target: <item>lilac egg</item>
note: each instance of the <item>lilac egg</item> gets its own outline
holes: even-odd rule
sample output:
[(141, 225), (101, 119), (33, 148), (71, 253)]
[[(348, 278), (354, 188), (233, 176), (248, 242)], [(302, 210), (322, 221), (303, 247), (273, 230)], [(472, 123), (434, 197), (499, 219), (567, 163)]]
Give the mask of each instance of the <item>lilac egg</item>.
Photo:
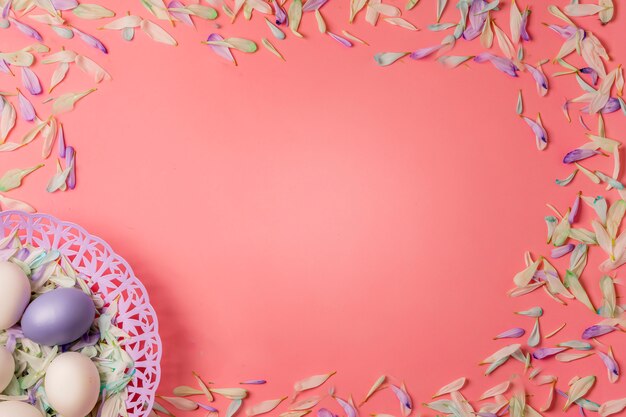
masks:
[(80, 290), (73, 288), (59, 288), (41, 295), (27, 306), (21, 322), (23, 332), (26, 337), (37, 343), (48, 346), (68, 344), (78, 339), (88, 331), (94, 320), (96, 311), (94, 304), (90, 297)]

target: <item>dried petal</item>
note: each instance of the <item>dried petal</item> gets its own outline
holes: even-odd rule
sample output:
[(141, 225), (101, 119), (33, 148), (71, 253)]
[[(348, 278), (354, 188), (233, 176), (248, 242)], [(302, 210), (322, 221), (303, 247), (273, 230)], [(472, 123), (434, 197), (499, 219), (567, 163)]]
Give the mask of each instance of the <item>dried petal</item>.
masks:
[(30, 168), (22, 169), (12, 169), (6, 172), (0, 179), (0, 191), (5, 192), (18, 187), (21, 186), (23, 180), (26, 176), (44, 166), (43, 164), (39, 164)]
[(438, 397), (442, 395), (448, 394), (455, 391), (459, 391), (465, 385), (466, 379), (465, 377), (461, 377), (444, 386), (437, 391), (433, 396), (432, 398), (434, 398)]
[(248, 410), (247, 411), (247, 416), (250, 417), (258, 415), (267, 413), (273, 410), (283, 401), (288, 397), (283, 397), (278, 399), (272, 400), (267, 400), (255, 405)]
[(501, 333), (494, 337), (494, 339), (513, 338), (517, 338), (521, 337), (525, 334), (525, 330), (521, 328), (512, 328)]
[(173, 46), (177, 46), (177, 41), (166, 31), (162, 28), (156, 24), (148, 20), (144, 19), (140, 25), (141, 30), (145, 33), (152, 39), (158, 42)]
[(601, 325), (593, 325), (584, 330), (582, 335), (582, 339), (586, 340), (598, 337), (612, 332), (617, 330), (615, 326)]
[(33, 95), (38, 95), (42, 93), (42, 87), (40, 82), (38, 78), (34, 72), (28, 67), (21, 67), (22, 82), (27, 91), (28, 91)]

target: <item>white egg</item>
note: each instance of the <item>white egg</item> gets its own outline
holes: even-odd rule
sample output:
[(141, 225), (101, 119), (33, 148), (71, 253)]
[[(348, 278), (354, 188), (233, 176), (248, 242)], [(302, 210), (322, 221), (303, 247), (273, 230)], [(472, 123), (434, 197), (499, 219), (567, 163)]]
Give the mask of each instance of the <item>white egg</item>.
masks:
[(56, 357), (49, 366), (45, 375), (44, 386), (45, 392), (49, 402), (53, 409), (64, 417), (83, 417), (93, 410), (98, 400), (100, 391), (100, 379), (98, 371), (93, 362), (86, 356), (76, 352), (67, 352)]
[(33, 406), (29, 404), (23, 402), (15, 401), (5, 401), (0, 403), (0, 417), (44, 417), (40, 410)]
[(12, 379), (13, 375), (15, 371), (15, 362), (11, 352), (5, 348), (0, 346), (0, 394), (4, 391), (10, 383)]
[(30, 282), (23, 270), (17, 264), (10, 262), (0, 262), (0, 287), (3, 291), (0, 291), (0, 330), (4, 330), (9, 328), (16, 324), (21, 318), (30, 300), (31, 291)]

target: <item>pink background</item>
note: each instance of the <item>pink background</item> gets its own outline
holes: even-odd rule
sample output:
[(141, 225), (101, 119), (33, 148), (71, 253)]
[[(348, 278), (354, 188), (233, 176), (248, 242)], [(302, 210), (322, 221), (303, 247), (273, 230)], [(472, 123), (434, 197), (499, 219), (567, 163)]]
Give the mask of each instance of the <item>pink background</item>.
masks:
[[(586, 141), (576, 120), (569, 126), (559, 111), (564, 97), (579, 95), (574, 79), (554, 80), (548, 98), (540, 99), (528, 74), (513, 80), (485, 63), (446, 70), (431, 59), (418, 63), (407, 59), (382, 69), (371, 59), (375, 52), (411, 50), (438, 42), (442, 36), (424, 30), (434, 19), (434, 2), (424, 1), (404, 17), (424, 29), (416, 33), (381, 23), (375, 30), (365, 23), (347, 24), (347, 1), (323, 7), (332, 31), (339, 33), (343, 27), (371, 44), (347, 49), (317, 31), (312, 14), (305, 17), (301, 31), (307, 39), (271, 40), (288, 60), (285, 64), (263, 49), (251, 56), (237, 53), (238, 68), (216, 56), (199, 41), (214, 30), (213, 23), (199, 22), (197, 30), (181, 27), (171, 31), (181, 45), (175, 48), (153, 43), (139, 33), (133, 43), (122, 42), (117, 33), (98, 33), (112, 52), (105, 57), (75, 41), (62, 41), (45, 31), (47, 43), (87, 53), (109, 71), (115, 80), (102, 84), (71, 113), (62, 116), (68, 142), (78, 147), (78, 189), (49, 196), (43, 189), (54, 170), (54, 160), (9, 195), (29, 200), (37, 209), (77, 223), (107, 240), (131, 265), (147, 287), (160, 318), (164, 349), (162, 394), (181, 384), (193, 385), (192, 369), (223, 387), (251, 377), (268, 379), (271, 383), (255, 390), (254, 401), (287, 395), (295, 379), (334, 370), (338, 395), (361, 398), (380, 373), (404, 379), (416, 403), (426, 402), (438, 387), (460, 376), (469, 376), (468, 398), (522, 370), (518, 363), (508, 365), (485, 382), (477, 362), (507, 342), (491, 342), (492, 336), (515, 325), (531, 329), (532, 320), (511, 313), (540, 304), (547, 311), (541, 322), (545, 335), (567, 320), (569, 326), (555, 342), (574, 338), (598, 319), (577, 303), (561, 308), (542, 292), (520, 299), (507, 298), (514, 273), (523, 267), (523, 251), (546, 254), (544, 218), (548, 201), (565, 210), (578, 190), (594, 195), (603, 192), (580, 175), (567, 190), (552, 182), (571, 173), (560, 161), (564, 153)], [(609, 387), (598, 357), (567, 365), (545, 362), (545, 368), (561, 374), (561, 389), (572, 375), (597, 374), (601, 384), (591, 397), (598, 401), (617, 397), (618, 387)], [(553, 20), (539, 1), (533, 8), (531, 31), (536, 40), (527, 49), (528, 63), (554, 56), (561, 41), (539, 23)], [(526, 113), (533, 118), (540, 110), (552, 140), (546, 152), (537, 152), (530, 129), (514, 114), (518, 88), (523, 88)], [(270, 34), (260, 16), (230, 26), (222, 15), (220, 34), (259, 39)], [(620, 17), (600, 33), (616, 62), (626, 58), (626, 46), (618, 41), (624, 22)], [(0, 157), (4, 168), (32, 166), (40, 159), (38, 144)], [(398, 414), (397, 401), (385, 391), (362, 411)], [(70, 79), (58, 88), (60, 93), (91, 87), (90, 79), (73, 67)], [(626, 126), (622, 115), (608, 115), (608, 135), (618, 139)], [(592, 295), (597, 293), (597, 256), (582, 277)], [(459, 42), (454, 54), (476, 53), (480, 45)], [(618, 337), (612, 334), (603, 340), (616, 345), (618, 360), (626, 367)], [(14, 31), (3, 50), (25, 42)], [(121, 0), (106, 3), (120, 12), (129, 6)], [(538, 407), (544, 402), (545, 388), (530, 402)], [(587, 165), (612, 169), (608, 158)], [(47, 86), (52, 67), (38, 70)], [(459, 19), (451, 4), (445, 22)], [(508, 31), (507, 10), (497, 22)], [(587, 28), (597, 28), (594, 18), (583, 20)], [(144, 14), (138, 1), (129, 10)], [(97, 23), (81, 23), (80, 28), (96, 28)]]

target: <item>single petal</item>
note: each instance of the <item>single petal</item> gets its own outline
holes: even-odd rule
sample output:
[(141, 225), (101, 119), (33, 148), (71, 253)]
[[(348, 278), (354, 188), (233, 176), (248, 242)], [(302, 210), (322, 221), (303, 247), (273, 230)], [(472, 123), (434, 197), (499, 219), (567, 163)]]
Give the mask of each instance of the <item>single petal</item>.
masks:
[(40, 42), (44, 41), (43, 40), (42, 36), (35, 29), (28, 25), (10, 17), (7, 19), (16, 26), (20, 32), (24, 33), (26, 35), (35, 39)]
[(0, 209), (3, 211), (13, 211), (11, 210), (21, 211), (29, 213), (35, 213), (37, 210), (27, 203), (19, 200), (0, 195)]
[[(619, 367), (617, 363), (614, 358), (600, 351), (595, 352), (598, 354), (605, 365), (609, 374), (609, 378), (611, 378), (611, 376), (615, 377), (619, 377)], [(615, 380), (611, 381), (615, 383)]]
[(581, 199), (580, 197), (581, 193), (578, 193), (576, 197), (572, 206), (572, 208), (568, 217), (568, 221), (571, 225), (575, 222), (579, 212), (580, 208), (580, 203)]
[(539, 138), (542, 142), (547, 143), (547, 133), (543, 127), (538, 123), (527, 117), (523, 116), (522, 117), (531, 129), (537, 138)]
[(267, 413), (275, 409), (283, 401), (288, 397), (282, 397), (282, 398), (271, 400), (267, 400), (257, 404), (253, 406), (247, 410), (247, 417), (251, 417)]
[(374, 383), (361, 403), (362, 404), (366, 403), (373, 394), (379, 390), (382, 385), (386, 380), (386, 375), (381, 375)]
[(353, 405), (351, 401), (346, 401), (336, 396), (334, 398), (340, 405), (346, 414), (346, 417), (358, 417), (358, 413), (355, 406)]
[(21, 67), (21, 72), (22, 82), (26, 90), (30, 92), (30, 94), (34, 95), (38, 95), (42, 93), (42, 87), (40, 82), (38, 78), (34, 72), (28, 67)]
[(555, 355), (566, 350), (568, 348), (564, 347), (546, 347), (544, 348), (540, 348), (535, 350), (532, 355), (535, 359), (539, 360), (547, 358)]
[(433, 396), (432, 398), (435, 398), (453, 392), (458, 391), (463, 388), (466, 382), (466, 378), (465, 377), (461, 377), (444, 386), (437, 391)]
[(54, 8), (59, 11), (71, 10), (78, 6), (78, 1), (76, 0), (50, 0)]
[(74, 189), (76, 185), (76, 152), (72, 146), (68, 146), (66, 149), (65, 161), (67, 166), (71, 168), (67, 179), (67, 185), (69, 189)]
[(72, 9), (72, 13), (78, 17), (84, 19), (92, 20), (104, 18), (109, 18), (115, 16), (114, 12), (100, 5), (96, 4), (91, 4), (81, 3)]
[(525, 330), (522, 328), (513, 328), (500, 333), (493, 338), (495, 339), (512, 338), (517, 338), (521, 337), (525, 334)]
[(52, 106), (52, 113), (56, 115), (65, 112), (71, 111), (74, 107), (77, 102), (86, 96), (97, 90), (94, 88), (80, 92), (72, 93), (67, 93), (60, 96), (55, 99)]
[(552, 249), (551, 254), (551, 258), (555, 258), (554, 259), (562, 257), (569, 253), (573, 251), (575, 247), (575, 245), (570, 243), (570, 244), (563, 245), (563, 246)]
[(351, 42), (343, 37), (335, 34), (329, 31), (325, 32), (333, 39), (341, 44), (346, 47), (351, 47), (353, 46)]
[[(228, 47), (219, 45), (208, 44), (210, 47), (216, 54), (229, 61), (235, 63), (235, 59), (234, 58)], [(206, 42), (222, 41), (225, 39), (221, 35), (214, 33), (209, 35)]]
[(4, 174), (0, 179), (0, 191), (3, 192), (8, 191), (12, 189), (17, 188), (22, 185), (22, 180), (28, 175), (35, 171), (44, 166), (42, 163), (33, 167), (24, 169), (12, 169), (4, 173)]
[(406, 52), (385, 52), (383, 53), (379, 53), (374, 55), (374, 59), (378, 65), (383, 66), (387, 66), (392, 64), (402, 58), (409, 54)]
[(97, 49), (106, 54), (109, 52), (102, 42), (93, 36), (81, 31), (73, 26), (72, 28), (73, 32), (84, 42), (92, 47)]
[(582, 338), (586, 340), (598, 337), (612, 332), (617, 330), (615, 326), (601, 325), (593, 325), (583, 331)]
[(390, 386), (397, 398), (400, 403), (401, 408), (403, 416), (408, 416), (413, 408), (412, 401), (410, 397), (406, 391), (395, 385), (391, 384)]
[(308, 390), (318, 387), (323, 384), (337, 372), (330, 372), (330, 373), (318, 375), (311, 376), (296, 382), (294, 385), (294, 392), (297, 393)]
[(175, 397), (159, 396), (159, 398), (169, 403), (179, 410), (186, 411), (193, 411), (199, 408), (196, 402), (188, 399), (179, 397)]
[(539, 94), (543, 96), (547, 94), (548, 88), (548, 81), (546, 77), (541, 70), (534, 67), (528, 64), (525, 64), (526, 69), (530, 72), (534, 79), (537, 85), (537, 89)]
[(36, 113), (34, 108), (31, 102), (22, 94), (18, 90), (18, 100), (20, 112), (21, 117), (26, 121), (34, 121), (36, 117)]
[(435, 46), (431, 46), (419, 49), (415, 51), (410, 54), (410, 58), (416, 60), (426, 57), (437, 51), (443, 47), (443, 45), (433, 45)]

